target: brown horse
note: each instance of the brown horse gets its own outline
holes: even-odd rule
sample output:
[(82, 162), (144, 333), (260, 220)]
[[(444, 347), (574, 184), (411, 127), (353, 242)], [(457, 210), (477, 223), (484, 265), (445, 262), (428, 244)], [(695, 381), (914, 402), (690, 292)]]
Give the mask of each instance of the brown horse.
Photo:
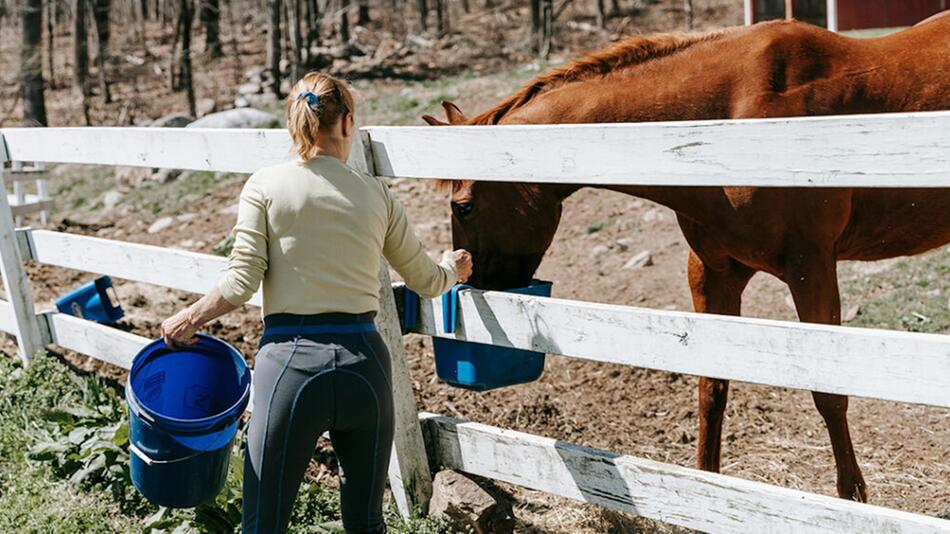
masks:
[[(629, 38), (613, 47), (544, 74), (495, 107), (469, 121), (453, 103), (443, 103), (449, 123), (423, 116), (430, 125), (461, 124), (481, 125), (624, 122), (821, 115), (950, 109), (950, 17), (939, 15), (913, 28), (878, 39), (855, 40), (798, 22), (772, 22), (700, 35), (661, 35)], [(839, 325), (840, 308), (836, 260), (873, 260), (920, 253), (950, 241), (950, 189), (811, 189), (801, 188), (608, 186), (613, 190), (655, 201), (674, 210), (690, 249), (688, 272), (695, 311), (739, 315), (742, 292), (755, 272), (763, 271), (781, 279), (789, 286), (801, 321)], [(458, 181), (452, 182), (453, 237), (455, 246), (471, 250), (475, 260), (473, 284), (486, 288), (518, 287), (529, 281), (554, 237), (564, 200), (582, 186)], [(848, 397), (814, 392), (814, 401), (829, 430), (837, 471), (837, 492), (843, 498), (866, 501), (866, 487), (852, 447), (847, 420)], [(699, 389), (698, 468), (718, 471), (722, 425), (729, 381), (701, 378)]]

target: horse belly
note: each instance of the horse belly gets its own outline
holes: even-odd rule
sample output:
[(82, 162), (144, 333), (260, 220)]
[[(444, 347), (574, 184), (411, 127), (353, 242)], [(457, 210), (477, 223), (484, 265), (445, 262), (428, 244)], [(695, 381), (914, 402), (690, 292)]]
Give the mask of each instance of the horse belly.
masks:
[(838, 258), (844, 260), (862, 260), (869, 261), (922, 253), (950, 242), (950, 189), (855, 189), (852, 199), (851, 216), (848, 225), (838, 242)]

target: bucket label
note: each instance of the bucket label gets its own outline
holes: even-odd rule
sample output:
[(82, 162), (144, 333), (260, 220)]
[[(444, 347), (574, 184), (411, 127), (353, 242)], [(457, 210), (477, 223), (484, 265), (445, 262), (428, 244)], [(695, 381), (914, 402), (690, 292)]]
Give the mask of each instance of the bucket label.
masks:
[(186, 388), (183, 403), (185, 408), (198, 411), (209, 415), (215, 413), (214, 409), (217, 405), (214, 401), (214, 390), (209, 388), (198, 385), (193, 385)]
[(159, 371), (147, 377), (144, 382), (144, 393), (143, 400), (148, 401), (154, 400), (161, 395), (163, 385), (165, 381), (165, 371)]

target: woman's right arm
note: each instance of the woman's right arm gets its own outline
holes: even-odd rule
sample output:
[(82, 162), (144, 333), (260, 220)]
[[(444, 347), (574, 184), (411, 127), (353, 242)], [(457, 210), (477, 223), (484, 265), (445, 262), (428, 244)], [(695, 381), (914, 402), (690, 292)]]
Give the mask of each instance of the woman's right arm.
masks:
[(436, 263), (429, 257), (422, 244), (411, 228), (402, 205), (383, 184), (389, 208), (388, 228), (383, 249), (383, 254), (396, 271), (402, 276), (409, 288), (424, 298), (434, 298), (446, 292), (457, 282), (466, 280), (471, 273), (472, 261), (469, 253), (462, 250), (444, 254), (441, 263)]
[(218, 282), (217, 287), (224, 299), (235, 306), (240, 306), (249, 300), (258, 289), (268, 267), (268, 243), (266, 199), (261, 185), (252, 176), (245, 184), (240, 196), (237, 221), (233, 230), (234, 242), (228, 260), (227, 271)]

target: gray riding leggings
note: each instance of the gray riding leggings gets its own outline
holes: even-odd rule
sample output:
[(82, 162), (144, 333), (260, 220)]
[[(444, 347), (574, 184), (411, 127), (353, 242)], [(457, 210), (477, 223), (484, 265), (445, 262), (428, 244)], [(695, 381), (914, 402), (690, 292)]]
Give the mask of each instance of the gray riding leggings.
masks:
[[(249, 423), (243, 486), (243, 530), (245, 534), (282, 533), (287, 530), (295, 499), (319, 437), (328, 430), (340, 467), (342, 520), (347, 533), (381, 533), (386, 531), (382, 509), (384, 489), (393, 438), (393, 414), (389, 354), (376, 329), (353, 327), (367, 315), (326, 314), (349, 326), (339, 329), (331, 326), (324, 330), (348, 331), (353, 333), (309, 333), (294, 335), (292, 322), (298, 317), (312, 318), (322, 316), (293, 316), (281, 314), (281, 334), (271, 335), (270, 319), (255, 360), (253, 412)], [(319, 331), (321, 326), (305, 325), (301, 322), (301, 332)]]

